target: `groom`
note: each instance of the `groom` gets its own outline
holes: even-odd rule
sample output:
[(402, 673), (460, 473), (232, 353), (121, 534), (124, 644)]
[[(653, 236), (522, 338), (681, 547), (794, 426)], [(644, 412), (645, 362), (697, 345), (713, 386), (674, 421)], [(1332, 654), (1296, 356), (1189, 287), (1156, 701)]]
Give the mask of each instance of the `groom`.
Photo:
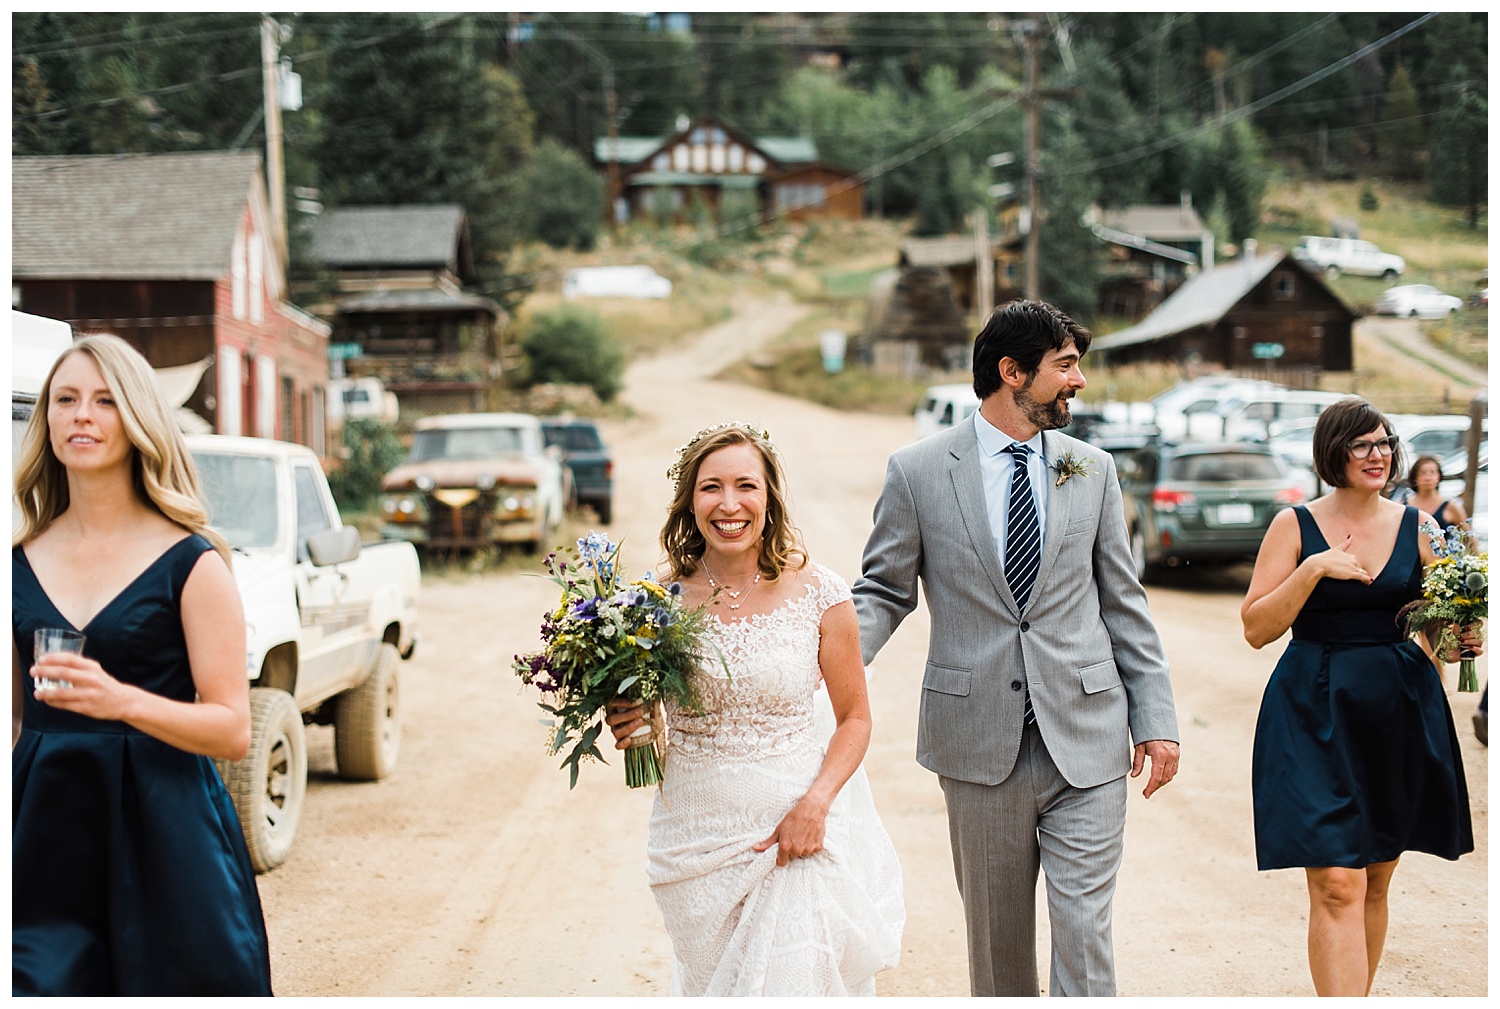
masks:
[(1178, 762), (1177, 727), (1167, 663), (1131, 560), (1116, 473), (1110, 454), (1054, 431), (1070, 421), (1067, 401), (1086, 385), (1078, 364), (1092, 337), (1059, 310), (1038, 301), (1014, 301), (994, 311), (975, 340), (972, 377), (982, 405), (970, 420), (892, 454), (854, 593), (865, 663), (870, 663), (917, 601), (919, 579), (931, 614), (931, 636), (921, 692), (917, 760), (938, 775), (946, 802), (956, 877), (965, 909), (972, 995), (1037, 996), (1035, 889), (1039, 869), (1045, 872), (1052, 942), (1050, 995), (1114, 995), (1111, 901), (1123, 847), (1127, 772), (1134, 778), (1150, 760), (1146, 797), (1175, 776)]

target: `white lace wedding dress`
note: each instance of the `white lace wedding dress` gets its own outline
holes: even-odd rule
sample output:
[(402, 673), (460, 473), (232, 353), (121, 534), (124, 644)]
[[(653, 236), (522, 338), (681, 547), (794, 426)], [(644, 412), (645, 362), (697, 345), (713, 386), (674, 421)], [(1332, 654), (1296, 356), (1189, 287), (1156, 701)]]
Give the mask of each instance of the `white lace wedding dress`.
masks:
[(674, 945), (673, 994), (792, 996), (874, 995), (874, 974), (897, 964), (905, 916), (899, 864), (890, 840), (876, 814), (863, 766), (841, 790), (828, 815), (824, 851), (778, 868), (776, 848), (754, 852), (808, 788), (820, 770), (832, 722), (827, 700), (818, 703), (820, 621), (827, 608), (852, 596), (846, 582), (828, 569), (810, 564), (805, 591), (773, 612), (713, 626), (731, 676), (720, 666), (704, 672), (699, 686), (706, 713), (697, 717), (669, 707), (664, 780), (654, 804), (649, 827), (648, 877)]

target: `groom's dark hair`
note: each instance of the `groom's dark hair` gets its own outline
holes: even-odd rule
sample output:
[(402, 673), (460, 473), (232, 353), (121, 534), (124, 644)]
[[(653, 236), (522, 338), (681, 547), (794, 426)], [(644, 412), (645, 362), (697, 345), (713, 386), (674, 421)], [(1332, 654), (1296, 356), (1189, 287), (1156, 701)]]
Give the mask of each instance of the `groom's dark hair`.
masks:
[(1014, 359), (1024, 373), (1034, 375), (1049, 350), (1061, 350), (1070, 343), (1074, 344), (1080, 356), (1087, 352), (1092, 335), (1054, 306), (1036, 300), (1016, 300), (1003, 305), (994, 310), (975, 339), (973, 354), (973, 386), (976, 396), (982, 401), (1001, 387), (998, 365), (1005, 356)]

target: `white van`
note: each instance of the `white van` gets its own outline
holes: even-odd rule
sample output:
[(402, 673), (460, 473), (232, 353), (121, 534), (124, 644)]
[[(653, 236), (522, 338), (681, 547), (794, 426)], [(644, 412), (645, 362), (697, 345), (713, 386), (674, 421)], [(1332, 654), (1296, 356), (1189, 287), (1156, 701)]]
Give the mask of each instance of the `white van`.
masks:
[[(13, 476), (23, 434), (32, 414), (37, 406), (42, 383), (53, 364), (73, 343), (73, 331), (67, 323), (12, 310), (12, 456)], [(19, 529), (20, 513), (13, 495), (13, 532)]]
[(399, 404), (395, 394), (387, 390), (380, 379), (373, 377), (330, 379), (326, 386), (326, 402), (328, 421), (331, 426), (337, 427), (346, 420), (367, 419), (386, 424), (395, 424), (399, 418)]
[(949, 428), (971, 416), (980, 404), (970, 384), (951, 384), (929, 387), (914, 414), (917, 435), (919, 439)]
[(1339, 238), (1320, 236), (1301, 236), (1298, 250), (1302, 256), (1321, 267), (1328, 278), (1336, 277), (1340, 272), (1379, 277), (1390, 280), (1404, 273), (1405, 262), (1402, 256), (1384, 252), (1371, 242), (1350, 238)]

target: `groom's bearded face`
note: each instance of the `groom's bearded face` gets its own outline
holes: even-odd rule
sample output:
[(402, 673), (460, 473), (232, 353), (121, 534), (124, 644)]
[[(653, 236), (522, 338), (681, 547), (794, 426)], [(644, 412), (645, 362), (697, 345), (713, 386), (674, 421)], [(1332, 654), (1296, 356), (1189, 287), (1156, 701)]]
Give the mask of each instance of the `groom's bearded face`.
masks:
[(1026, 381), (1015, 393), (1015, 402), (1029, 421), (1041, 430), (1057, 429), (1066, 426), (1071, 419), (1067, 400), (1076, 395), (1076, 389), (1068, 385), (1048, 390), (1033, 390), (1043, 369), (1039, 369), (1028, 377)]

